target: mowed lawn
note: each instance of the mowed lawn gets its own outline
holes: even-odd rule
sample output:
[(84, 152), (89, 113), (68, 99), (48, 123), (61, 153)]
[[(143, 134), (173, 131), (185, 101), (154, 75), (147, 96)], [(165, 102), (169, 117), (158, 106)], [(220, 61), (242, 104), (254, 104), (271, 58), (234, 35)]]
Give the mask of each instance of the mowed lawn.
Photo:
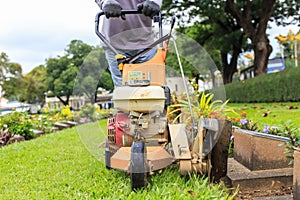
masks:
[(149, 177), (149, 183), (147, 188), (136, 192), (132, 192), (130, 186), (130, 179), (127, 173), (116, 170), (106, 170), (103, 160), (103, 148), (99, 147), (99, 144), (104, 141), (106, 121), (104, 120), (99, 122), (81, 125), (53, 133), (28, 141), (10, 145), (0, 148), (0, 200), (11, 199), (82, 199), (171, 199), (233, 199), (233, 196), (229, 196), (229, 190), (220, 185), (208, 183), (208, 179), (193, 175), (188, 178), (179, 176), (178, 168), (175, 164), (164, 170), (161, 174), (157, 173)]
[(280, 126), (287, 121), (292, 120), (295, 126), (300, 127), (300, 102), (284, 102), (282, 103), (234, 103), (229, 103), (228, 106), (233, 108), (238, 113), (237, 115), (230, 113), (229, 116), (233, 117), (237, 117), (246, 118), (258, 123), (261, 128), (266, 125), (273, 126)]

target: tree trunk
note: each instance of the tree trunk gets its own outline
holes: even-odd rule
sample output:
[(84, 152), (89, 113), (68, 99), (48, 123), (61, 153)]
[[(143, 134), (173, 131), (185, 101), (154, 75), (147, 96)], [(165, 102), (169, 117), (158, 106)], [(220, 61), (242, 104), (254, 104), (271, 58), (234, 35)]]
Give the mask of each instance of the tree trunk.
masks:
[(91, 105), (92, 103), (93, 105), (96, 101), (97, 97), (97, 90), (95, 93), (90, 96)]
[(237, 64), (239, 55), (241, 51), (240, 48), (237, 48), (233, 47), (233, 52), (231, 58), (230, 63), (228, 63), (227, 58), (228, 58), (228, 54), (226, 53), (221, 53), (222, 60), (223, 66), (223, 83), (226, 84), (231, 83), (232, 81), (233, 75), (236, 71), (237, 73)]
[(261, 11), (258, 18), (253, 18), (253, 14), (256, 12), (251, 9), (251, 1), (245, 1), (245, 7), (241, 8), (236, 7), (237, 3), (233, 0), (226, 0), (226, 11), (234, 17), (243, 28), (244, 33), (248, 36), (252, 43), (255, 56), (254, 61), (255, 75), (265, 74), (267, 70), (268, 58), (272, 51), (272, 47), (270, 46), (269, 41), (266, 34), (267, 25), (273, 10), (274, 5), (276, 1), (274, 0), (262, 0), (261, 5)]
[(255, 76), (261, 75), (262, 74), (266, 74), (267, 72), (268, 59), (272, 51), (272, 47), (269, 42), (266, 35), (263, 36), (257, 35), (257, 38), (261, 38), (257, 41), (254, 41), (253, 43), (254, 55), (254, 64)]
[(226, 66), (225, 66), (223, 70), (223, 83), (226, 84), (231, 83), (233, 79), (232, 80), (233, 75), (236, 71), (233, 70), (234, 66), (233, 67), (231, 63), (231, 66), (230, 64)]
[(216, 86), (216, 82), (214, 72), (214, 70), (210, 68), (209, 69), (211, 76), (212, 82), (212, 86), (215, 87)]

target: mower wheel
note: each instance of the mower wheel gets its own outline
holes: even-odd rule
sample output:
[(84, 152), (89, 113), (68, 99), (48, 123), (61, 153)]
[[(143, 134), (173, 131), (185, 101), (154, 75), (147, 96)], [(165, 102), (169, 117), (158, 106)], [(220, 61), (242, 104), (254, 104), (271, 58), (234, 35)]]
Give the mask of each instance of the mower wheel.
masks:
[(133, 143), (131, 147), (131, 153), (130, 170), (131, 186), (132, 190), (136, 190), (147, 186), (147, 173), (146, 154), (146, 150), (145, 143), (141, 141), (133, 142)]
[(187, 159), (188, 160), (180, 160), (179, 163), (179, 169), (180, 175), (184, 176), (190, 174), (192, 171), (192, 165), (191, 160)]

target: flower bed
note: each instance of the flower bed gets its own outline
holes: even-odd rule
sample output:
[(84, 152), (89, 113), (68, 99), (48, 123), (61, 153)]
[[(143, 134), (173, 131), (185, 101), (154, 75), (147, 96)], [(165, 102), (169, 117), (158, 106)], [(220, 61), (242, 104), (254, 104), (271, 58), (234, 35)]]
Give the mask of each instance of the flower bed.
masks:
[(2, 146), (16, 142), (32, 139), (41, 135), (41, 134), (45, 134), (71, 127), (78, 124), (78, 123), (95, 121), (107, 117), (109, 113), (109, 110), (102, 110), (97, 108), (93, 105), (85, 105), (81, 111), (77, 112), (71, 112), (70, 106), (65, 106), (60, 108), (56, 110), (50, 110), (47, 108), (43, 108), (40, 114), (31, 115), (25, 112), (18, 112), (16, 111), (4, 116), (0, 116), (0, 146)]
[(285, 152), (285, 147), (283, 143), (288, 141), (289, 139), (285, 137), (268, 134), (263, 133), (255, 131), (246, 130), (244, 129), (237, 128), (233, 130), (234, 142), (234, 153), (233, 151), (234, 159), (236, 160), (251, 170), (257, 170), (274, 169), (291, 167), (289, 164), (292, 159), (286, 158), (287, 154)]

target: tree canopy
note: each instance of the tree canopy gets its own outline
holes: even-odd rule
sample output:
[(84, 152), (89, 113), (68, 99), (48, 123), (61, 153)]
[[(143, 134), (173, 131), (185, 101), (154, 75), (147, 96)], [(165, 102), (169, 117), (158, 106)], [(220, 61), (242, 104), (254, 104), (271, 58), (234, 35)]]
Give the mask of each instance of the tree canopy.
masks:
[(73, 95), (83, 95), (87, 96), (90, 100), (91, 103), (94, 103), (97, 97), (97, 92), (99, 87), (101, 87), (109, 91), (113, 91), (113, 85), (112, 80), (109, 73), (106, 71), (107, 65), (107, 63), (104, 50), (100, 48), (96, 48), (85, 57), (84, 61), (78, 71), (76, 80), (73, 91)]
[[(0, 55), (0, 79), (1, 95), (2, 98), (2, 95), (8, 98), (9, 97), (13, 96), (17, 97), (18, 93), (18, 91), (20, 88), (21, 82), (17, 81), (22, 75), (22, 69), (21, 65), (17, 63), (11, 62), (7, 54), (3, 52)], [(16, 86), (15, 90), (14, 86)]]
[(47, 92), (46, 83), (46, 70), (45, 66), (41, 65), (36, 67), (30, 72), (23, 77), (23, 81), (24, 87), (25, 89), (23, 93), (21, 93), (21, 100), (30, 103), (44, 103), (45, 92)]
[(50, 58), (46, 60), (47, 77), (46, 81), (47, 81), (48, 90), (52, 92), (54, 96), (56, 96), (64, 105), (68, 105), (70, 97), (73, 93), (73, 89), (78, 70), (82, 63), (84, 59), (93, 49), (93, 47), (86, 44), (79, 40), (72, 40), (65, 50), (65, 55), (54, 58)]
[(55, 96), (65, 105), (69, 105), (69, 100), (72, 95), (85, 95), (94, 103), (97, 97), (97, 92), (99, 87), (103, 88), (109, 91), (113, 91), (113, 83), (110, 74), (107, 69), (107, 63), (103, 49), (91, 46), (79, 40), (72, 40), (65, 50), (65, 55), (53, 57), (46, 60), (46, 66), (42, 65), (35, 67), (32, 71), (25, 75), (22, 75), (22, 68), (19, 64), (11, 62), (5, 53), (1, 53), (0, 58), (0, 86), (5, 97), (12, 100), (16, 100), (29, 103), (43, 103), (45, 94)]
[[(287, 0), (283, 1), (267, 0), (259, 0), (255, 1), (245, 0), (238, 1), (228, 0), (209, 0), (189, 1), (165, 0), (163, 8), (166, 12), (176, 16), (180, 19), (179, 24), (186, 29), (195, 29), (197, 23), (202, 25), (197, 27), (199, 33), (198, 35), (194, 32), (185, 32), (193, 37), (202, 45), (206, 48), (213, 46), (218, 50), (222, 61), (222, 66), (218, 69), (222, 69), (224, 82), (231, 82), (233, 73), (236, 72), (237, 59), (240, 53), (249, 49), (246, 38), (250, 38), (251, 46), (254, 51), (255, 56), (254, 63), (256, 75), (266, 73), (268, 58), (272, 51), (266, 32), (269, 21), (274, 21), (279, 25), (286, 25), (299, 20), (299, 0)], [(209, 25), (209, 29), (203, 25)], [(230, 63), (228, 61), (230, 57)]]

